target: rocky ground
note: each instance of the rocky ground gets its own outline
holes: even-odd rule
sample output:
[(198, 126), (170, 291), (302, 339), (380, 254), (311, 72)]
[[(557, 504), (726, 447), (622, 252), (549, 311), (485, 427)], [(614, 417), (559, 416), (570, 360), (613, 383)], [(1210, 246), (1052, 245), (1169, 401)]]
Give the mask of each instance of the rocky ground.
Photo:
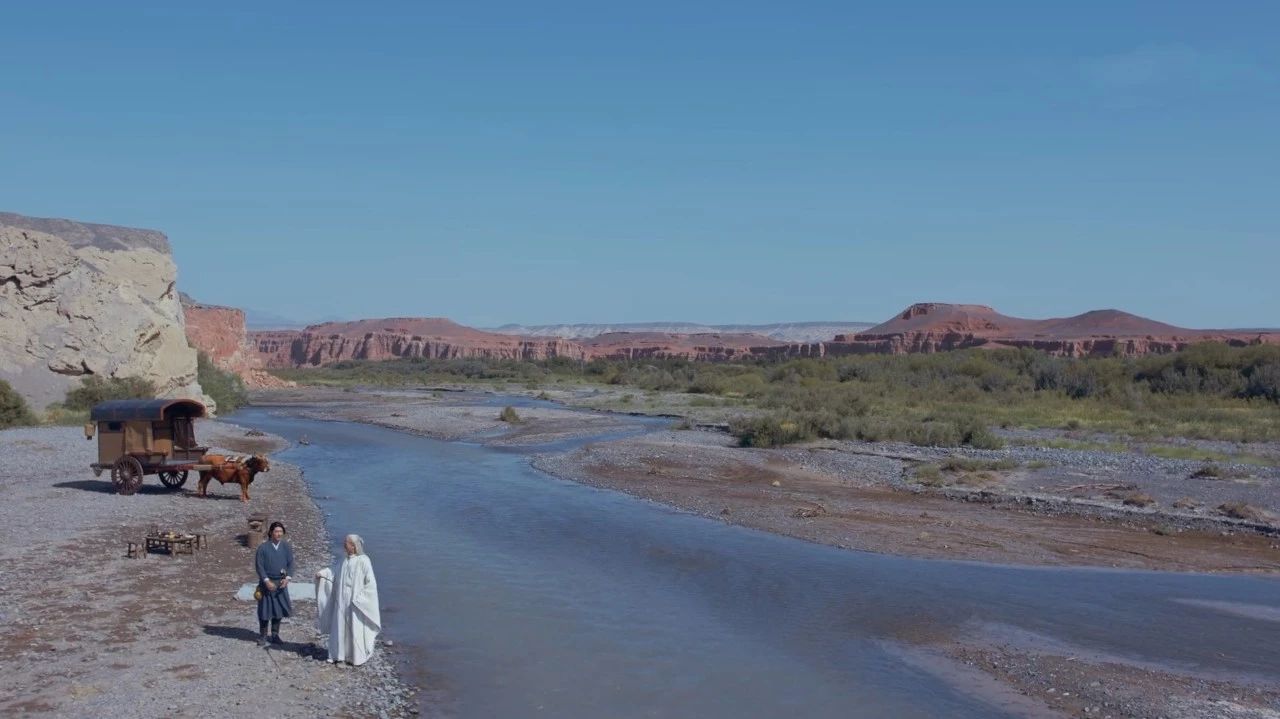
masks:
[[(766, 450), (738, 448), (722, 433), (672, 430), (588, 445), (573, 452), (540, 455), (533, 461), (542, 470), (568, 479), (619, 490), (729, 522), (842, 547), (912, 556), (1055, 565), (1085, 565), (1204, 571), (1280, 572), (1280, 533), (1253, 522), (1205, 514), (1161, 512), (1154, 508), (1126, 506), (1123, 499), (1090, 499), (1019, 489), (1027, 474), (1043, 471), (1056, 478), (1061, 466), (993, 472), (976, 487), (926, 487), (914, 479), (915, 468), (953, 456), (957, 451), (887, 446), (821, 446)], [(1270, 475), (1258, 481), (1275, 501), (1276, 479)], [(982, 472), (958, 472), (956, 481)], [(1065, 449), (1059, 461), (1075, 461)], [(1115, 484), (1122, 469), (1105, 481)]]
[[(179, 492), (168, 491), (152, 476), (135, 496), (114, 495), (106, 475), (95, 479), (87, 466), (95, 459), (95, 443), (85, 441), (80, 428), (46, 427), (0, 431), (0, 561), (0, 657), (5, 673), (0, 690), (0, 715), (70, 717), (220, 717), (407, 716), (421, 711), (416, 691), (400, 681), (390, 641), (362, 668), (327, 665), (314, 628), (314, 602), (295, 602), (296, 615), (282, 626), (283, 647), (258, 648), (253, 604), (232, 599), (240, 585), (254, 580), (251, 551), (244, 545), (247, 514), (262, 512), (287, 524), (303, 577), (332, 562), (321, 516), (296, 468), (278, 463), (253, 483), (249, 505), (238, 502), (238, 488), (215, 486), (209, 498), (196, 497), (194, 476)], [(138, 541), (151, 526), (207, 534), (208, 547), (190, 556), (125, 558), (126, 541)], [(197, 431), (203, 442), (234, 452), (262, 451), (280, 446), (273, 437), (246, 437), (244, 430), (225, 423), (202, 422)]]

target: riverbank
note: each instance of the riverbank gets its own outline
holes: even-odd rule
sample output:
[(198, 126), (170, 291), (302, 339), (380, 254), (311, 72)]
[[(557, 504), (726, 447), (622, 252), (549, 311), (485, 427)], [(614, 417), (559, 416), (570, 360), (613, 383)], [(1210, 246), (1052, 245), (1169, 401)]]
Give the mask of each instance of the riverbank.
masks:
[[(211, 484), (210, 497), (197, 497), (194, 474), (180, 491), (168, 491), (152, 476), (133, 497), (113, 494), (108, 476), (94, 477), (88, 466), (96, 454), (96, 443), (86, 442), (79, 427), (43, 427), (0, 431), (0, 556), (6, 568), (0, 576), (0, 660), (6, 669), (0, 711), (5, 716), (98, 717), (217, 717), (408, 716), (418, 713), (415, 691), (401, 682), (388, 647), (381, 646), (370, 664), (355, 670), (328, 665), (316, 643), (313, 602), (295, 602), (295, 615), (282, 626), (283, 647), (258, 648), (253, 604), (232, 599), (241, 584), (253, 581), (252, 553), (243, 543), (248, 513), (264, 513), (287, 524), (302, 580), (333, 561), (322, 518), (297, 468), (277, 461), (251, 485), (249, 505), (238, 502), (238, 487)], [(151, 526), (206, 534), (209, 546), (191, 556), (126, 558), (126, 541), (139, 541)], [(247, 436), (243, 429), (224, 422), (201, 422), (196, 431), (203, 442), (230, 452), (274, 451), (286, 445), (278, 437)]]

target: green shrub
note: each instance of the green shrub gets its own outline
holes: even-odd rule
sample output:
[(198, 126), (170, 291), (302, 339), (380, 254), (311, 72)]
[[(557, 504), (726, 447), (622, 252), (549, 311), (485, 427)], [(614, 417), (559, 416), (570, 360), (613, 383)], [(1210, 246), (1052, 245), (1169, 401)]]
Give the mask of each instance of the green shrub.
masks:
[(966, 445), (980, 449), (998, 449), (1004, 446), (1003, 441), (991, 432), (989, 428), (975, 417), (967, 416), (956, 421), (957, 429), (960, 436), (960, 444)]
[(776, 415), (754, 417), (738, 417), (730, 420), (729, 432), (738, 439), (740, 446), (747, 447), (774, 447), (813, 439), (817, 436), (810, 425), (800, 418)]
[(963, 457), (949, 457), (938, 466), (941, 471), (958, 472), (1001, 471), (1010, 470), (1018, 467), (1019, 463), (1015, 460), (1008, 458), (1004, 458), (997, 460), (972, 459)]
[(497, 418), (501, 421), (514, 424), (522, 422), (521, 418), (513, 407), (509, 406), (505, 406)]
[(197, 358), (198, 380), (205, 393), (216, 402), (218, 411), (224, 414), (229, 413), (248, 403), (248, 394), (242, 380), (237, 374), (221, 369), (203, 352), (199, 352)]
[(24, 398), (5, 381), (0, 379), (0, 429), (18, 426), (31, 425), (36, 423), (36, 417), (30, 410)]
[(914, 477), (919, 483), (933, 487), (940, 486), (944, 483), (939, 466), (935, 464), (926, 464), (918, 467), (914, 472)]
[(90, 375), (81, 379), (81, 385), (68, 391), (61, 407), (70, 410), (86, 411), (103, 401), (126, 399), (150, 399), (155, 397), (156, 389), (153, 384), (144, 379), (132, 377), (105, 379), (97, 375)]

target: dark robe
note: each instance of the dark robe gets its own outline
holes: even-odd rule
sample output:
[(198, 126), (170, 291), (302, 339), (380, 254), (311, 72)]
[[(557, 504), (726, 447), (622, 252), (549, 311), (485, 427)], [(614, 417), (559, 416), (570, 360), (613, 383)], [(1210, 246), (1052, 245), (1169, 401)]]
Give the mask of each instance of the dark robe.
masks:
[[(257, 612), (259, 621), (266, 621), (291, 616), (291, 605), (287, 588), (281, 588), (280, 583), (285, 576), (291, 576), (294, 568), (294, 560), (292, 551), (288, 542), (282, 540), (277, 548), (268, 540), (258, 546), (255, 556), (255, 568), (259, 578), (259, 587), (262, 592), (262, 597), (258, 602)], [(269, 578), (275, 585), (275, 591), (268, 591), (265, 582)]]

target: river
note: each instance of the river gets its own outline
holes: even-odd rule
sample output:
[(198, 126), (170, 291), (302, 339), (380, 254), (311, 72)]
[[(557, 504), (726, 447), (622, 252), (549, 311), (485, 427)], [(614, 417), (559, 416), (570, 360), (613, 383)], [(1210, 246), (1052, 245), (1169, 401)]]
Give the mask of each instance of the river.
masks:
[(1167, 667), (1261, 681), (1280, 676), (1280, 623), (1266, 612), (1280, 612), (1280, 582), (1267, 578), (1088, 569), (1036, 568), (901, 558), (831, 548), (716, 522), (617, 493), (557, 479), (530, 468), (527, 454), (458, 442), (444, 442), (368, 425), (300, 419), (265, 407), (239, 411), (231, 420), (294, 440), (304, 434), (311, 440), (276, 455), (300, 467), (326, 518), (335, 550), (346, 532), (362, 534), (378, 576), (387, 636), (412, 650), (436, 690), (450, 696), (448, 713), (464, 717), (980, 717), (1020, 715), (1017, 705), (959, 675), (948, 675), (914, 659), (913, 640), (984, 630)]

